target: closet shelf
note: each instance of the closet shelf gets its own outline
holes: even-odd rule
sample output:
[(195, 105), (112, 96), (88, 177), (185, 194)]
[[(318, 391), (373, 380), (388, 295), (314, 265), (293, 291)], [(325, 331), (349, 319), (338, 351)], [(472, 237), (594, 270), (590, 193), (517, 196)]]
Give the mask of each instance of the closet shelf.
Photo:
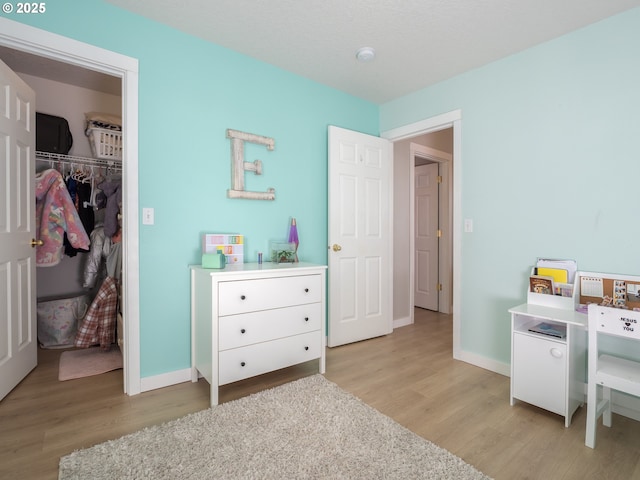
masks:
[(60, 164), (93, 166), (104, 167), (111, 170), (120, 171), (122, 170), (122, 164), (118, 161), (76, 156), (60, 154), (48, 152), (36, 151), (36, 160), (49, 161), (53, 167), (53, 162)]

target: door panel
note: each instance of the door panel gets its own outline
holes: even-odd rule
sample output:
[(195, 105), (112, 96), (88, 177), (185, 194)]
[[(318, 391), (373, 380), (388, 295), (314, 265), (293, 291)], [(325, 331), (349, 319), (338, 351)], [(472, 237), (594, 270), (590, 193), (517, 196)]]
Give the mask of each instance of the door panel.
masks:
[(391, 196), (392, 174), (390, 154), (390, 144), (387, 140), (335, 127), (329, 127), (329, 322), (328, 343), (330, 347), (387, 334), (392, 331), (392, 311)]
[(0, 301), (0, 399), (5, 397), (37, 364), (37, 338), (35, 308), (35, 250), (31, 241), (34, 235), (35, 198), (33, 175), (35, 171), (35, 94), (21, 79), (0, 61), (0, 182), (2, 194), (0, 216)]
[(366, 304), (365, 317), (370, 318), (382, 315), (382, 309), (383, 295), (381, 291), (383, 283), (381, 272), (381, 257), (365, 258), (365, 279), (366, 285), (365, 292)]
[(436, 162), (415, 167), (415, 237), (414, 241), (415, 249), (415, 281), (414, 304), (418, 307), (438, 311), (438, 299), (439, 295), (438, 286), (439, 281), (438, 270), (439, 242), (437, 234), (439, 226), (438, 215), (438, 185), (437, 181), (439, 168)]

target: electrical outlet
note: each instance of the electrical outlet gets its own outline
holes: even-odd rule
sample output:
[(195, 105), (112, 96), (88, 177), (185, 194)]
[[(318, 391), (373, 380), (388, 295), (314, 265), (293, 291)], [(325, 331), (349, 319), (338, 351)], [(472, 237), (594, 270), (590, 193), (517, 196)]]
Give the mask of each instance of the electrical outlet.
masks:
[(143, 208), (142, 211), (142, 221), (143, 225), (154, 225), (154, 208)]

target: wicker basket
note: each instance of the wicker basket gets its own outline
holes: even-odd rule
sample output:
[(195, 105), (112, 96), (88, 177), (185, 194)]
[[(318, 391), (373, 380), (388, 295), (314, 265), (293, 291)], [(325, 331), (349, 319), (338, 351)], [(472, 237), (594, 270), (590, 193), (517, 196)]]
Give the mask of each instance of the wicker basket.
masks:
[(123, 148), (122, 137), (122, 132), (99, 128), (89, 128), (86, 133), (87, 133), (93, 156), (100, 159), (115, 160), (122, 160), (122, 152)]

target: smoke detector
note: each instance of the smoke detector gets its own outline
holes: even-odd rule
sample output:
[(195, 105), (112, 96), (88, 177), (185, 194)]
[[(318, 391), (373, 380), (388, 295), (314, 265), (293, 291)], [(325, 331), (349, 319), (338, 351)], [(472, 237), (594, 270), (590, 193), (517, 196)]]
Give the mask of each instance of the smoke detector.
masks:
[(363, 62), (369, 62), (374, 60), (375, 58), (375, 51), (373, 48), (369, 47), (363, 47), (359, 49), (358, 49), (355, 56), (358, 61)]

